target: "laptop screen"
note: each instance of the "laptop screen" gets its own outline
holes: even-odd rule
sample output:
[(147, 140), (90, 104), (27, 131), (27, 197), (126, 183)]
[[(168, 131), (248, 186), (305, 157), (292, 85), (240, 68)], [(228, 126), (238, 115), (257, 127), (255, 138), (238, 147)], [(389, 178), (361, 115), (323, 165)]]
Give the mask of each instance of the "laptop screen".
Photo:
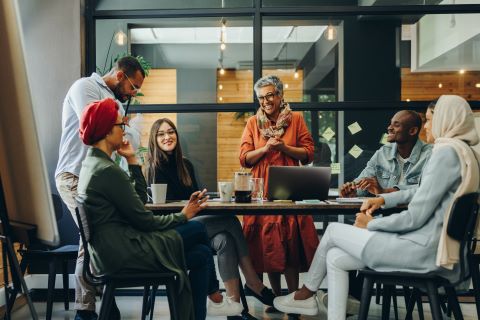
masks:
[(328, 196), (328, 192), (330, 184), (331, 172), (331, 167), (312, 167), (306, 166), (302, 167), (294, 166), (269, 166), (268, 188), (268, 192), (267, 196), (269, 200), (294, 200), (292, 201), (311, 199), (326, 200)]

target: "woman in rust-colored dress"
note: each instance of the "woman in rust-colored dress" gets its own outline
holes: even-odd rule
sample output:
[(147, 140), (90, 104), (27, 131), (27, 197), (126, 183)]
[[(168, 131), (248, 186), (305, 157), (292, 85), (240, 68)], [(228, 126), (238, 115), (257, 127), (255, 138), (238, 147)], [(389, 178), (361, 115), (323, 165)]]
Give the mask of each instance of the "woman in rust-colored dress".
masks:
[[(288, 104), (283, 99), (283, 84), (277, 76), (270, 75), (262, 78), (257, 81), (254, 87), (260, 106), (256, 115), (249, 118), (242, 136), (240, 154), (240, 162), (243, 167), (252, 168), (253, 177), (259, 177), (264, 178), (264, 192), (268, 193), (268, 167), (272, 165), (279, 166), (298, 166), (300, 162), (305, 165), (313, 161), (314, 144), (301, 113), (292, 112)], [(277, 215), (269, 216), (244, 216), (243, 230), (249, 246), (250, 255), (257, 273), (267, 272), (275, 294), (280, 296), (280, 275), (284, 272), (289, 292), (295, 291), (298, 287), (299, 272), (307, 271), (319, 242), (312, 217), (307, 215), (291, 215), (287, 216)]]

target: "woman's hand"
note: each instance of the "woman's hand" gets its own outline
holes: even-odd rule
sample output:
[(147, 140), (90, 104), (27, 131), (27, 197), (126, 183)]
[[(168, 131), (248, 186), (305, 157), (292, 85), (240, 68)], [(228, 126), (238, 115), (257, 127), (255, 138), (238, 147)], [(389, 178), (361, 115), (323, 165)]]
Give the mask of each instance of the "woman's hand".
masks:
[(354, 225), (355, 226), (357, 227), (366, 229), (368, 224), (372, 219), (373, 221), (373, 217), (369, 214), (361, 212), (360, 212), (356, 214), (356, 219)]
[(181, 212), (186, 216), (187, 220), (189, 220), (196, 216), (201, 210), (207, 206), (207, 202), (206, 201), (208, 200), (209, 196), (205, 196), (205, 195), (207, 191), (208, 190), (204, 189), (201, 191), (197, 191), (193, 193), (192, 194), (188, 202)]
[(386, 203), (383, 197), (377, 197), (375, 198), (370, 198), (363, 201), (361, 208), (360, 207), (361, 212), (365, 212), (367, 214), (371, 215), (382, 206)]
[(122, 156), (125, 157), (129, 165), (130, 164), (137, 164), (137, 160), (135, 155), (135, 151), (132, 146), (127, 139), (122, 142), (121, 148), (117, 149), (117, 153)]
[(266, 153), (272, 150), (275, 150), (274, 147), (277, 143), (277, 138), (272, 137), (270, 138), (269, 138), (267, 142), (263, 148), (264, 152)]

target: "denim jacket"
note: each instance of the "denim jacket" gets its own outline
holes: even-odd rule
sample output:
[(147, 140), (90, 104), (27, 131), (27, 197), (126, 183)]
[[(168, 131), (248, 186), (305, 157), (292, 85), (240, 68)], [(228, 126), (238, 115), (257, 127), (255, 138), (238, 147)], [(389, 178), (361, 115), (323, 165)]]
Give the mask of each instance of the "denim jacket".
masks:
[[(379, 183), (382, 188), (390, 188), (395, 187), (401, 190), (409, 188), (418, 184), (420, 179), (423, 167), (431, 155), (432, 145), (425, 143), (419, 139), (418, 139), (410, 155), (409, 160), (403, 165), (407, 166), (404, 182), (401, 186), (398, 184), (400, 177), (400, 167), (397, 158), (397, 144), (393, 143), (382, 146), (372, 157), (368, 162), (366, 167), (355, 180), (357, 182), (361, 179), (367, 177), (376, 177)], [(365, 190), (357, 190), (357, 194), (360, 196), (367, 196), (369, 193)]]

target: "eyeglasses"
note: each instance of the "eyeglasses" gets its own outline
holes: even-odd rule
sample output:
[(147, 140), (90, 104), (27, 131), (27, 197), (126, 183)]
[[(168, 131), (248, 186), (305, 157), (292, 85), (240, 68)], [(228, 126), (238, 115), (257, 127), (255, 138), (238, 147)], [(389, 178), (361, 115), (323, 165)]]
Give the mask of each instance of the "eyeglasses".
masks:
[(131, 85), (131, 89), (132, 91), (136, 91), (137, 93), (141, 91), (141, 89), (137, 87), (133, 84), (125, 72), (124, 74), (126, 78), (130, 84)]
[(259, 102), (259, 103), (263, 103), (265, 100), (266, 99), (268, 101), (273, 101), (274, 97), (278, 94), (275, 92), (270, 92), (268, 93), (264, 96), (258, 96), (257, 98)]
[(120, 122), (122, 123), (115, 123), (114, 126), (120, 126), (120, 127), (124, 132), (125, 130), (125, 129), (128, 124), (124, 122)]
[(162, 139), (165, 138), (166, 135), (171, 136), (172, 136), (176, 135), (176, 131), (174, 129), (170, 129), (166, 131), (167, 132), (161, 131), (157, 132), (156, 137), (158, 137)]

